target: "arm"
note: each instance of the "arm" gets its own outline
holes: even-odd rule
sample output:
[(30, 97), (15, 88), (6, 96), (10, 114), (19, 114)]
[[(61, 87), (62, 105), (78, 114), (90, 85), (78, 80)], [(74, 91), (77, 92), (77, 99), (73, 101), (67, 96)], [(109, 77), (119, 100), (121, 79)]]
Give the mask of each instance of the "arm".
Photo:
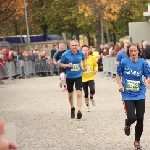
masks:
[(87, 64), (86, 63), (86, 59), (82, 51), (82, 58), (83, 68), (86, 68)]
[(83, 61), (82, 59), (83, 67), (84, 69), (86, 66), (86, 59), (84, 59)]
[(98, 63), (97, 63), (95, 58), (93, 56), (93, 70), (94, 76), (98, 70)]
[(119, 86), (119, 92), (124, 92), (124, 88), (121, 81), (121, 75), (123, 72), (123, 67), (124, 69), (123, 65), (122, 60), (119, 64), (119, 66), (117, 68), (116, 80)]
[(145, 60), (144, 62), (144, 69), (143, 74), (145, 77), (144, 82), (146, 87), (148, 87), (148, 85), (150, 82), (150, 68), (147, 62)]
[(121, 61), (122, 58), (120, 54), (118, 54), (116, 58), (116, 60), (114, 64), (117, 66), (118, 66), (120, 61)]
[(121, 76), (117, 74), (116, 75), (116, 80), (119, 86), (119, 92), (124, 92), (124, 88), (121, 81)]
[(59, 63), (57, 63), (58, 59), (57, 61), (59, 51), (57, 51), (54, 53), (53, 60), (53, 61), (55, 65)]
[(65, 64), (67, 60), (65, 54), (64, 56), (64, 52), (63, 54), (60, 61), (59, 66), (59, 67), (63, 68), (72, 67), (74, 65), (72, 63), (66, 64)]

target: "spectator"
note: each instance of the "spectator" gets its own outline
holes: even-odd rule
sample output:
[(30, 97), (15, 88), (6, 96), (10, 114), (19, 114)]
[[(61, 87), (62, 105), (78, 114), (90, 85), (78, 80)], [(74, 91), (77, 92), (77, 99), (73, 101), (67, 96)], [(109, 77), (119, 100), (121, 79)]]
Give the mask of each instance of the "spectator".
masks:
[(142, 58), (145, 59), (150, 59), (150, 46), (148, 42), (146, 41), (145, 40), (142, 44)]
[(104, 45), (103, 56), (104, 57), (108, 56), (109, 54), (109, 46), (108, 45)]
[(53, 45), (53, 47), (51, 51), (50, 50), (51, 58), (52, 60), (55, 53), (57, 50), (57, 46), (55, 45)]

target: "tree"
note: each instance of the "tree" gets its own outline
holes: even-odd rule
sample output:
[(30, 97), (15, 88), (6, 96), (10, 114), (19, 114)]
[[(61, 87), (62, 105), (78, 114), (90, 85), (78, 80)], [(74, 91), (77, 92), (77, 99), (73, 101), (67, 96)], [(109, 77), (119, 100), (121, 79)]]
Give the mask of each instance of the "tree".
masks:
[(126, 0), (93, 0), (95, 1), (91, 0), (80, 0), (81, 4), (82, 6), (83, 4), (83, 9), (85, 9), (85, 5), (88, 9), (86, 13), (89, 12), (89, 14), (93, 13), (93, 18), (94, 18), (97, 36), (96, 35), (97, 41), (97, 49), (101, 43), (102, 39), (101, 34), (102, 28), (101, 30), (102, 26), (102, 21), (105, 20), (103, 21), (117, 20), (117, 15), (119, 12), (121, 8), (121, 4), (122, 5), (126, 3)]

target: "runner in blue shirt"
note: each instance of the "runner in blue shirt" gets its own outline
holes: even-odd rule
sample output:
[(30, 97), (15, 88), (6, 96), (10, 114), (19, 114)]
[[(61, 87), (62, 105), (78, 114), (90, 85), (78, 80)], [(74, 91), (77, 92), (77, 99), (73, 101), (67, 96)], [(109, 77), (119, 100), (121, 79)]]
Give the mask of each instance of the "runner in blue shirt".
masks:
[(115, 65), (117, 66), (120, 64), (118, 63), (122, 61), (121, 60), (127, 57), (126, 50), (127, 50), (127, 46), (131, 45), (130, 44), (129, 40), (127, 43), (127, 41), (123, 43), (121, 43), (122, 50), (118, 52), (117, 57), (116, 55), (116, 60)]
[[(134, 143), (135, 149), (141, 149), (140, 143), (140, 139), (143, 131), (143, 122), (145, 110), (145, 100), (146, 88), (150, 82), (150, 68), (145, 60), (141, 58), (139, 58), (140, 54), (140, 50), (137, 45), (129, 45), (127, 49), (127, 58), (122, 59), (117, 68), (117, 73), (116, 78), (117, 82), (119, 85), (119, 90), (121, 93), (125, 111), (127, 116), (127, 119), (125, 119), (125, 126), (124, 130), (126, 135), (129, 136), (130, 134), (130, 127), (136, 120), (135, 133), (135, 139)], [(145, 79), (143, 83), (142, 76), (144, 75), (146, 79)], [(121, 78), (122, 76), (122, 80), (121, 82)]]
[(62, 67), (66, 68), (66, 81), (69, 99), (69, 100), (71, 107), (71, 118), (75, 118), (75, 110), (73, 100), (73, 94), (74, 96), (73, 88), (75, 82), (75, 86), (77, 95), (77, 107), (78, 105), (77, 119), (81, 119), (82, 115), (81, 111), (82, 101), (82, 75), (81, 60), (83, 63), (83, 65), (86, 69), (86, 62), (85, 57), (82, 51), (79, 51), (78, 48), (79, 44), (78, 41), (74, 40), (70, 42), (70, 50), (69, 50), (64, 53), (63, 54), (60, 61), (60, 67)]

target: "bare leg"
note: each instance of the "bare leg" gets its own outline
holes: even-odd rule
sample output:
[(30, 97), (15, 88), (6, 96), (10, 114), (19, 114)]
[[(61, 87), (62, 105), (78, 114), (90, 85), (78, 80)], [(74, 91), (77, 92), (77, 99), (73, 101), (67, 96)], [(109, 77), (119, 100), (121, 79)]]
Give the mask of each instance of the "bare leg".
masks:
[(72, 109), (74, 106), (73, 98), (74, 92), (70, 92), (72, 93), (68, 93), (69, 101)]
[(89, 104), (89, 98), (85, 98), (85, 101), (86, 105)]
[(81, 110), (82, 104), (82, 91), (78, 90), (76, 91), (77, 93), (77, 104), (78, 110)]

